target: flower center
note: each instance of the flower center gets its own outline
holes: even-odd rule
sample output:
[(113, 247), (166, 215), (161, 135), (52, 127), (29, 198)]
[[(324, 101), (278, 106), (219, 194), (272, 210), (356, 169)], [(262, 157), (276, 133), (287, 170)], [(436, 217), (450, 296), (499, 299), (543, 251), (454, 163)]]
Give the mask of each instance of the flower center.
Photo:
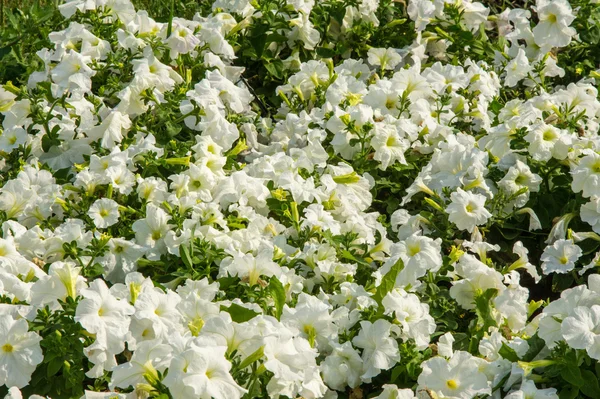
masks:
[(543, 140), (546, 141), (551, 141), (555, 139), (556, 137), (556, 136), (553, 130), (549, 129), (543, 132)]
[(417, 254), (421, 251), (421, 249), (419, 245), (411, 245), (413, 246), (408, 246), (408, 252), (409, 256), (413, 256)]
[(515, 180), (515, 183), (519, 185), (524, 185), (527, 180), (527, 177), (524, 175), (520, 174), (520, 176), (519, 174)]
[(568, 263), (568, 258), (565, 256), (564, 256), (559, 259), (559, 260), (562, 265), (563, 263), (563, 265)]
[(453, 390), (457, 388), (458, 387), (458, 383), (453, 379), (451, 379), (446, 381), (446, 384), (448, 388)]
[(6, 353), (10, 353), (13, 352), (14, 348), (11, 344), (8, 343), (2, 346), (2, 351)]

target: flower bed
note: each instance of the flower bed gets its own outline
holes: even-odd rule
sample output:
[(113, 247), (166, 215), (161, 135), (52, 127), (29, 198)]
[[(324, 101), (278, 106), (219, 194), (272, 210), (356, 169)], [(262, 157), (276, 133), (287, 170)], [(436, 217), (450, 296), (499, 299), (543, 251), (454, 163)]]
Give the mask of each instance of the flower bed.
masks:
[(52, 45), (37, 52), (43, 66), (21, 86), (6, 81), (0, 88), (0, 225), (0, 393), (8, 398), (332, 398), (425, 399), (450, 398), (600, 398), (600, 251), (600, 156), (597, 45), (600, 40), (600, 5), (595, 1), (538, 0), (534, 7), (503, 9), (465, 0), (326, 0), (219, 0), (199, 3), (199, 11), (191, 20), (173, 16), (159, 23), (127, 0), (70, 0), (58, 5), (66, 27), (47, 36)]

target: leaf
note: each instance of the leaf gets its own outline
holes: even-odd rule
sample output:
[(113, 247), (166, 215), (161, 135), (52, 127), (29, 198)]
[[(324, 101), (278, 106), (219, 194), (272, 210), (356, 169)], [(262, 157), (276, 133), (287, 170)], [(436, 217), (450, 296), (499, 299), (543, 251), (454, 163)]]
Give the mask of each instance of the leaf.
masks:
[(60, 358), (54, 358), (48, 363), (47, 368), (47, 372), (46, 374), (48, 378), (49, 378), (55, 375), (60, 369), (63, 365), (63, 360)]
[(267, 41), (267, 35), (265, 34), (269, 27), (268, 25), (260, 25), (254, 29), (252, 33), (251, 44), (255, 51), (257, 58), (261, 58)]
[(401, 374), (405, 371), (405, 367), (402, 365), (398, 365), (392, 369), (391, 377), (390, 382), (392, 383), (396, 381)]
[(48, 152), (50, 149), (52, 147), (60, 144), (60, 141), (52, 138), (47, 134), (42, 137), (42, 148), (44, 152)]
[(249, 366), (256, 361), (262, 358), (264, 354), (264, 346), (260, 346), (257, 350), (242, 361), (239, 366), (239, 369), (242, 370)]
[(331, 58), (337, 55), (335, 50), (324, 47), (317, 47), (316, 49), (316, 53), (321, 57), (327, 58)]
[(502, 343), (502, 346), (498, 353), (505, 359), (511, 361), (511, 362), (515, 362), (519, 361), (519, 358), (513, 348), (509, 347), (506, 343)]
[(282, 284), (275, 276), (271, 277), (268, 289), (275, 303), (275, 317), (279, 320), (281, 316), (284, 305), (286, 301), (286, 295), (285, 290)]
[(566, 387), (561, 391), (559, 395), (559, 399), (574, 399), (578, 397), (579, 392), (579, 388), (575, 387)]
[(265, 63), (264, 64), (265, 67), (270, 74), (275, 77), (279, 79), (283, 79), (283, 64), (281, 60), (277, 59), (271, 62)]
[(531, 337), (527, 341), (529, 348), (525, 355), (524, 355), (522, 360), (528, 362), (532, 361), (539, 353), (545, 346), (545, 341), (536, 334)]
[(404, 266), (403, 261), (400, 258), (385, 275), (382, 279), (381, 283), (378, 287), (373, 299), (380, 305), (383, 299), (388, 293), (394, 289), (397, 276), (403, 270)]
[(492, 314), (492, 299), (498, 294), (498, 290), (494, 288), (490, 288), (483, 293), (475, 297), (476, 313), (478, 317), (478, 323), (479, 329), (483, 331), (487, 331), (490, 326), (496, 326), (496, 322)]
[(583, 370), (581, 373), (582, 377), (585, 382), (585, 384), (580, 387), (581, 392), (583, 392), (587, 396), (594, 399), (600, 399), (600, 387), (598, 379), (592, 371), (588, 370)]
[(86, 277), (93, 278), (100, 276), (104, 273), (104, 268), (99, 263), (95, 263), (90, 267), (85, 270), (85, 273)]
[(347, 250), (343, 250), (341, 254), (344, 259), (350, 260), (354, 262), (368, 266), (370, 266), (370, 264), (364, 260), (356, 257), (350, 252)]
[(182, 245), (181, 247), (180, 245), (180, 252), (181, 258), (183, 262), (188, 268), (193, 270), (193, 264), (192, 257), (190, 253), (190, 247), (186, 245)]
[(239, 282), (239, 278), (237, 277), (223, 277), (219, 279), (218, 280), (220, 290), (226, 290), (231, 286)]
[(0, 59), (7, 55), (11, 52), (11, 47), (7, 46), (5, 47), (1, 47), (0, 50)]
[(566, 381), (572, 385), (578, 387), (582, 387), (585, 383), (579, 368), (575, 366), (567, 366), (562, 369), (561, 373), (561, 377)]
[(231, 315), (232, 321), (239, 323), (242, 323), (252, 319), (260, 314), (252, 310), (234, 303), (229, 306), (230, 307), (221, 306), (221, 311), (225, 311)]

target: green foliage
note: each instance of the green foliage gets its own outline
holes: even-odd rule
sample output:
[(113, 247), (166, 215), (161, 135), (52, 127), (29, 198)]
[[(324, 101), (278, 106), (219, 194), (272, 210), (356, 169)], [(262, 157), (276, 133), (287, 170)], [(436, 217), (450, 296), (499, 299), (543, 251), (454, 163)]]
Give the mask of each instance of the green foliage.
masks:
[(68, 297), (65, 302), (61, 302), (62, 309), (53, 311), (48, 307), (39, 310), (37, 316), (30, 324), (30, 331), (36, 331), (42, 338), (41, 345), (44, 356), (44, 360), (34, 373), (29, 386), (23, 389), (23, 395), (27, 397), (32, 394), (47, 396), (58, 399), (80, 397), (85, 387), (90, 384), (94, 384), (94, 380), (88, 378), (84, 375), (92, 366), (84, 355), (84, 348), (92, 343), (93, 339), (85, 331), (80, 324), (74, 321), (75, 311), (78, 300)]

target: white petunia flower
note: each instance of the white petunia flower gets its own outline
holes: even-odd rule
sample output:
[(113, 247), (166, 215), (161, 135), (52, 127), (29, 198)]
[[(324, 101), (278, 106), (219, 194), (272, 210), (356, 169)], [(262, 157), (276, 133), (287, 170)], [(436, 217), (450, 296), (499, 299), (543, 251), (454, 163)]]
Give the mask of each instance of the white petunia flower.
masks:
[(558, 273), (562, 274), (567, 273), (575, 268), (575, 263), (583, 253), (582, 249), (578, 246), (574, 244), (572, 240), (563, 239), (559, 239), (552, 245), (546, 247), (541, 257), (542, 264), (541, 266), (543, 274)]
[(89, 209), (88, 214), (93, 220), (96, 227), (100, 228), (104, 228), (112, 226), (118, 222), (119, 216), (118, 203), (111, 199), (104, 198), (96, 201), (92, 205)]
[(225, 276), (228, 272), (231, 276), (236, 276), (246, 281), (252, 286), (258, 283), (260, 276), (264, 276), (268, 277), (277, 276), (281, 273), (280, 266), (272, 260), (273, 252), (265, 248), (259, 251), (257, 256), (250, 254), (242, 254), (236, 255), (231, 258), (223, 260), (221, 264), (221, 275)]
[(576, 19), (567, 0), (537, 0), (537, 11), (539, 22), (533, 29), (533, 34), (535, 42), (538, 46), (542, 47), (547, 45), (553, 47), (562, 47), (566, 46), (571, 42), (571, 38), (576, 34), (576, 30), (568, 26)]
[(571, 185), (572, 190), (576, 193), (581, 192), (584, 198), (588, 198), (594, 196), (600, 196), (600, 154), (596, 153), (592, 153), (581, 158), (578, 164), (572, 168), (571, 172), (573, 179)]
[(470, 399), (481, 394), (491, 394), (491, 392), (486, 375), (479, 370), (479, 364), (478, 360), (485, 362), (485, 360), (475, 358), (467, 352), (460, 351), (456, 351), (449, 360), (439, 356), (430, 359), (422, 363), (422, 372), (418, 378), (419, 387), (428, 389), (440, 397), (448, 397), (462, 399)]
[(25, 386), (29, 383), (32, 374), (43, 359), (42, 351), (39, 343), (42, 339), (36, 332), (28, 332), (28, 325), (27, 320), (23, 319), (16, 320), (9, 314), (0, 315), (0, 386), (5, 385), (9, 387), (14, 386), (21, 388)]
[(580, 209), (580, 216), (582, 220), (592, 226), (592, 230), (597, 233), (600, 233), (600, 197), (592, 197), (589, 202), (582, 205)]
[(229, 372), (231, 365), (225, 358), (226, 347), (217, 346), (209, 347), (199, 347), (193, 344), (189, 348), (172, 358), (169, 368), (169, 372), (163, 382), (169, 389), (174, 399), (203, 398), (228, 399), (239, 399), (246, 391), (235, 382)]
[(374, 377), (380, 374), (381, 370), (386, 370), (394, 366), (400, 360), (400, 356), (397, 343), (390, 335), (393, 325), (385, 319), (379, 319), (373, 323), (366, 321), (360, 321), (361, 328), (358, 335), (351, 341), (355, 346), (363, 349), (362, 353), (363, 365), (363, 373), (361, 377), (363, 381), (368, 382)]
[(506, 86), (511, 87), (516, 86), (518, 82), (527, 77), (532, 70), (533, 69), (528, 60), (524, 50), (520, 48), (516, 57), (509, 62), (506, 67), (506, 73), (505, 82)]
[(149, 249), (146, 255), (150, 260), (158, 260), (161, 254), (166, 253), (166, 245), (164, 239), (172, 226), (168, 222), (170, 217), (164, 210), (153, 204), (148, 204), (146, 211), (146, 218), (135, 221), (132, 225), (132, 229), (135, 233), (137, 243)]
[(449, 215), (449, 221), (454, 223), (459, 230), (466, 230), (471, 233), (475, 227), (486, 223), (488, 219), (493, 215), (485, 208), (485, 203), (486, 199), (484, 195), (471, 193), (458, 188), (457, 191), (451, 194), (451, 203), (447, 206), (446, 211)]
[(579, 306), (574, 309), (572, 315), (564, 319), (561, 328), (562, 335), (571, 348), (586, 350), (589, 356), (594, 359), (600, 360), (600, 305), (594, 305), (590, 307)]
[(402, 60), (402, 58), (398, 52), (391, 48), (370, 48), (367, 55), (369, 64), (375, 66), (379, 66), (383, 70), (393, 70)]

